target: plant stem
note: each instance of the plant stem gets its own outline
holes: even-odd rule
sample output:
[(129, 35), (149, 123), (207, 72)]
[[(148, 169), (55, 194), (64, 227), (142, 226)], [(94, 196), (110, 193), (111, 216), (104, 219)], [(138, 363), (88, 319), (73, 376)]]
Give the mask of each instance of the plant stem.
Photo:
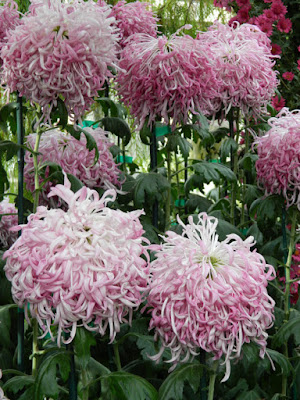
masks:
[(81, 371), (82, 383), (83, 387), (82, 394), (82, 400), (89, 400), (89, 391), (88, 380), (87, 373), (86, 369), (82, 368)]
[(116, 342), (114, 342), (113, 345), (115, 359), (115, 363), (118, 371), (121, 371), (122, 369), (120, 358), (119, 351), (118, 343)]
[(33, 318), (32, 323), (33, 334), (32, 351), (33, 356), (32, 359), (32, 374), (34, 378), (37, 374), (37, 355), (39, 350), (38, 345), (38, 327), (37, 320)]
[(218, 360), (217, 360), (213, 362), (212, 370), (210, 376), (209, 383), (208, 396), (208, 400), (213, 400), (214, 398), (214, 392), (215, 382), (217, 374), (216, 372), (217, 370), (218, 364)]
[(167, 191), (167, 196), (165, 210), (165, 230), (169, 230), (168, 229), (170, 225), (171, 204), (171, 154), (169, 150), (167, 148), (167, 159), (166, 157), (167, 165), (167, 176), (169, 184), (170, 185)]
[[(285, 285), (284, 304), (284, 308), (285, 322), (288, 322), (290, 314), (290, 269), (292, 262), (292, 256), (294, 251), (295, 243), (295, 237), (298, 209), (294, 209), (292, 216), (292, 219), (290, 239), (287, 259), (285, 267)], [(283, 376), (282, 381), (282, 395), (286, 397), (287, 395), (287, 376)], [(288, 345), (287, 341), (284, 345), (284, 354), (287, 359), (289, 358)]]
[(33, 212), (35, 213), (37, 209), (39, 202), (39, 193), (40, 189), (38, 167), (38, 152), (40, 141), (41, 136), (41, 132), (38, 130), (35, 144), (34, 149), (33, 158), (34, 170), (34, 174), (35, 190), (34, 197)]

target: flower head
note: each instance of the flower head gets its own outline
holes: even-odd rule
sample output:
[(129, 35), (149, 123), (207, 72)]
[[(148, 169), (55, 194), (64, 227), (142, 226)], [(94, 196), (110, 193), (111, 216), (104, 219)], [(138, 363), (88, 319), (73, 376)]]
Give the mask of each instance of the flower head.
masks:
[(8, 0), (7, 2), (6, 0), (2, 6), (3, 1), (0, 1), (0, 50), (5, 42), (6, 42), (7, 37), (7, 33), (10, 29), (14, 29), (19, 23), (19, 19), (18, 6), (16, 2), (12, 0)]
[(256, 162), (257, 180), (261, 188), (265, 189), (266, 194), (281, 194), (285, 197), (287, 204), (287, 208), (295, 204), (300, 211), (300, 110), (291, 111), (287, 108), (283, 108), (276, 117), (270, 118), (268, 122), (271, 128), (266, 135), (256, 138), (258, 159)]
[(271, 68), (275, 65), (274, 57), (271, 52), (271, 44), (269, 39), (258, 27), (248, 24), (239, 25), (236, 21), (232, 26), (226, 25), (216, 22), (209, 28), (207, 32), (202, 33), (197, 36), (198, 40), (205, 43), (213, 53), (213, 65), (219, 81), (218, 88), (218, 96), (215, 100), (215, 105), (217, 110), (225, 110), (226, 114), (232, 106), (240, 108), (243, 114), (247, 114), (250, 110), (254, 115), (260, 114), (270, 100), (278, 83), (276, 76), (276, 72)]
[[(14, 243), (17, 238), (16, 232), (12, 232), (10, 229), (18, 224), (18, 212), (13, 203), (9, 203), (8, 199), (5, 199), (0, 202), (0, 216), (2, 215), (0, 221), (0, 246), (6, 248), (10, 247)], [(3, 215), (4, 214), (13, 214), (11, 215)]]
[(20, 94), (33, 102), (37, 103), (42, 107), (44, 120), (50, 122), (50, 113), (53, 107), (57, 105), (57, 99), (62, 96), (69, 113), (76, 121), (90, 106), (110, 73), (107, 67), (114, 66), (117, 60), (116, 47), (118, 36), (113, 25), (115, 19), (109, 16), (111, 11), (109, 7), (100, 7), (92, 0), (85, 2), (81, 0), (76, 0), (71, 4), (63, 3), (59, 0), (50, 0), (46, 2), (35, 1), (31, 7), (31, 11), (22, 18), (22, 22), (15, 30), (10, 32), (6, 45), (2, 48), (1, 55), (3, 62), (3, 81), (11, 91), (18, 90)]
[(277, 43), (272, 43), (271, 46), (272, 46), (271, 51), (272, 54), (275, 55), (280, 55), (282, 53), (282, 49), (281, 49), (280, 45), (276, 44)]
[(120, 29), (121, 38), (120, 43), (123, 48), (127, 38), (133, 34), (138, 33), (144, 33), (154, 37), (158, 36), (157, 35), (157, 20), (156, 15), (152, 12), (150, 4), (138, 1), (130, 3), (126, 3), (125, 1), (121, 0), (112, 8), (112, 14), (115, 18), (117, 27)]
[[(100, 128), (85, 128), (83, 129), (93, 136), (96, 142), (99, 153), (99, 158), (95, 164), (95, 150), (90, 151), (87, 147), (86, 138), (82, 132), (79, 141), (68, 133), (55, 129), (44, 132), (41, 137), (39, 149), (39, 162), (44, 163), (50, 161), (59, 165), (65, 173), (69, 173), (75, 176), (83, 182), (87, 187), (92, 188), (100, 187), (106, 189), (116, 188), (121, 186), (120, 177), (120, 171), (117, 166), (109, 149), (114, 144), (109, 141), (107, 136), (107, 132)], [(24, 175), (27, 190), (34, 191), (34, 168), (32, 154), (26, 151)], [(48, 181), (43, 188), (43, 204), (53, 204), (52, 197), (49, 199), (47, 196), (53, 183)], [(36, 133), (27, 136), (27, 145), (33, 149), (36, 138)], [(46, 176), (48, 175), (46, 170)]]
[(97, 331), (103, 336), (108, 328), (111, 341), (120, 329), (120, 324), (126, 321), (126, 315), (131, 320), (133, 309), (137, 308), (142, 301), (148, 278), (148, 258), (142, 239), (143, 230), (138, 217), (144, 212), (139, 210), (126, 213), (108, 208), (106, 203), (115, 200), (115, 191), (109, 189), (100, 199), (97, 192), (84, 187), (74, 194), (70, 189), (70, 182), (65, 180), (65, 185), (58, 185), (51, 189), (49, 196), (60, 196), (68, 205), (68, 210), (54, 209), (48, 210), (43, 206), (39, 206), (36, 213), (29, 216), (28, 223), (17, 228), (22, 230), (22, 234), (10, 249), (4, 253), (6, 277), (12, 282), (12, 293), (14, 301), (21, 307), (29, 308), (32, 317), (36, 318), (41, 328), (52, 336), (51, 325), (58, 326), (57, 344), (64, 340), (61, 336), (62, 332), (70, 332), (70, 341), (74, 338), (77, 325), (83, 325), (86, 329)]
[(277, 24), (277, 28), (280, 32), (289, 33), (291, 31), (292, 27), (292, 23), (290, 19), (282, 17), (280, 17)]
[(190, 215), (187, 226), (178, 220), (183, 229), (182, 236), (168, 231), (162, 245), (156, 247), (156, 258), (151, 264), (150, 271), (152, 276), (146, 305), (151, 308), (150, 328), (154, 328), (156, 339), (160, 338), (163, 346), (156, 358), (160, 357), (165, 348), (170, 348), (172, 357), (170, 362), (177, 363), (182, 360), (186, 361), (190, 355), (195, 355), (200, 348), (213, 354), (215, 359), (225, 356), (226, 372), (223, 382), (230, 376), (230, 360), (240, 358), (242, 353), (242, 344), (253, 341), (261, 346), (261, 356), (265, 354), (267, 334), (265, 330), (272, 326), (274, 302), (267, 292), (267, 284), (274, 276), (274, 268), (266, 263), (263, 257), (255, 250), (250, 250), (254, 244), (252, 236), (244, 241), (235, 234), (228, 235), (225, 241), (220, 242), (216, 233), (217, 219), (201, 212), (196, 225)]
[(172, 123), (173, 130), (177, 123), (187, 123), (189, 114), (201, 111), (206, 115), (214, 106), (211, 101), (215, 96), (215, 87), (217, 83), (211, 65), (211, 53), (208, 45), (203, 44), (187, 35), (179, 36), (174, 33), (169, 40), (164, 36), (156, 38), (146, 34), (137, 34), (131, 36), (121, 54), (120, 66), (123, 70), (117, 75), (118, 91), (125, 104), (131, 107), (131, 111), (137, 120), (140, 129), (148, 117), (150, 126), (157, 118), (164, 118), (166, 123)]
[(272, 106), (276, 111), (280, 111), (285, 105), (285, 99), (282, 97), (279, 98), (277, 95), (272, 98), (271, 103)]
[(283, 78), (289, 81), (292, 81), (293, 80), (295, 75), (293, 75), (295, 74), (289, 71), (287, 71), (283, 73), (282, 76)]

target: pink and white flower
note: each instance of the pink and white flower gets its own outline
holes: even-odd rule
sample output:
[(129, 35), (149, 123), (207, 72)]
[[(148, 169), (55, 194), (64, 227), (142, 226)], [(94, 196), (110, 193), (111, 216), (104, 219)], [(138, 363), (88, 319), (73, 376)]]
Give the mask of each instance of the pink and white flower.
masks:
[(166, 123), (170, 123), (173, 129), (179, 124), (188, 122), (189, 114), (200, 111), (205, 114), (209, 114), (214, 107), (212, 100), (216, 95), (217, 82), (212, 69), (212, 54), (207, 44), (203, 44), (187, 35), (181, 36), (175, 34), (169, 39), (164, 36), (156, 38), (146, 34), (136, 34), (131, 36), (121, 54), (120, 66), (122, 70), (118, 73), (117, 80), (118, 90), (121, 97), (126, 106), (130, 106), (131, 112), (138, 122), (138, 130), (142, 127), (147, 118), (150, 127), (157, 118), (163, 118)]
[(0, 51), (7, 39), (7, 33), (10, 29), (14, 29), (19, 23), (19, 19), (18, 6), (16, 2), (12, 0), (8, 0), (3, 3), (2, 5), (3, 1), (0, 2)]
[(116, 24), (120, 31), (121, 38), (120, 41), (121, 46), (124, 47), (126, 43), (126, 39), (133, 34), (138, 33), (144, 33), (154, 37), (158, 36), (157, 35), (157, 23), (158, 19), (151, 9), (151, 5), (150, 4), (138, 1), (127, 3), (123, 0), (117, 2), (112, 9), (112, 16), (114, 16), (116, 20)]
[[(10, 229), (18, 224), (18, 212), (14, 204), (10, 203), (7, 198), (0, 202), (0, 215), (2, 215), (0, 223), (0, 245), (6, 248), (10, 247), (17, 239), (17, 233), (10, 230)], [(13, 214), (11, 215), (3, 215), (4, 214)]]
[[(51, 161), (61, 166), (64, 172), (72, 174), (82, 181), (88, 188), (95, 188), (99, 187), (105, 189), (120, 188), (121, 184), (120, 175), (120, 171), (117, 166), (109, 149), (113, 144), (107, 137), (107, 132), (100, 128), (87, 128), (83, 128), (95, 138), (99, 154), (98, 160), (95, 164), (95, 150), (90, 151), (87, 147), (85, 134), (81, 133), (80, 140), (76, 139), (68, 133), (62, 131), (58, 129), (53, 129), (43, 133), (40, 140), (38, 160), (40, 164)], [(34, 177), (34, 167), (32, 153), (26, 152), (25, 158), (24, 179), (28, 190), (32, 192), (35, 190)], [(54, 183), (47, 181), (43, 187), (41, 202), (45, 205), (56, 205), (56, 201), (53, 202), (52, 197), (48, 198), (48, 194)], [(26, 143), (30, 148), (34, 148), (36, 137), (36, 133), (27, 136)], [(48, 173), (46, 169), (46, 177)], [(39, 181), (42, 182), (42, 177)]]
[(31, 11), (22, 18), (22, 22), (15, 30), (10, 32), (6, 45), (2, 48), (1, 55), (3, 62), (3, 83), (7, 85), (10, 92), (18, 90), (20, 94), (32, 102), (38, 103), (42, 108), (44, 121), (50, 122), (50, 112), (57, 104), (57, 99), (62, 97), (70, 115), (77, 121), (93, 102), (93, 97), (97, 96), (105, 81), (111, 74), (108, 67), (114, 67), (117, 61), (116, 49), (118, 38), (114, 24), (114, 18), (109, 16), (111, 12), (110, 7), (100, 7), (92, 0), (85, 1), (75, 0), (71, 5), (60, 0), (50, 0), (46, 2), (35, 1), (31, 7)]
[(206, 32), (198, 34), (197, 39), (201, 42), (208, 46), (213, 53), (213, 67), (219, 81), (218, 88), (218, 95), (215, 100), (215, 104), (216, 110), (223, 110), (226, 114), (233, 107), (238, 107), (244, 115), (250, 113), (257, 115), (266, 110), (266, 106), (271, 99), (278, 84), (276, 77), (276, 72), (272, 69), (275, 63), (274, 56), (271, 52), (271, 43), (267, 36), (257, 27), (248, 23), (240, 25), (234, 22), (233, 26), (226, 25), (216, 22)]
[(283, 108), (276, 117), (270, 118), (268, 122), (271, 128), (264, 136), (256, 138), (258, 159), (256, 162), (257, 180), (261, 188), (264, 189), (266, 194), (282, 194), (286, 200), (286, 206), (289, 207), (296, 205), (300, 211), (300, 110), (289, 111), (289, 108)]
[(68, 210), (54, 209), (49, 210), (43, 206), (39, 206), (36, 213), (29, 216), (27, 224), (18, 226), (17, 230), (22, 230), (22, 234), (10, 249), (5, 252), (3, 258), (6, 259), (5, 272), (8, 279), (12, 284), (12, 293), (14, 301), (27, 312), (28, 308), (32, 317), (36, 318), (45, 335), (48, 331), (53, 339), (52, 326), (58, 326), (57, 343), (65, 342), (61, 332), (69, 332), (70, 336), (67, 342), (73, 341), (77, 326), (83, 325), (86, 329), (99, 332), (103, 336), (108, 329), (111, 342), (119, 331), (123, 322), (131, 321), (133, 310), (139, 307), (143, 299), (148, 280), (148, 256), (144, 246), (143, 231), (139, 218), (143, 212), (139, 210), (126, 213), (108, 208), (107, 203), (116, 199), (115, 190), (106, 191), (101, 199), (97, 192), (85, 187), (74, 194), (70, 189), (70, 183), (66, 180), (64, 185), (58, 185), (51, 189), (49, 196), (58, 196), (68, 204)]
[(220, 242), (216, 233), (217, 219), (201, 212), (195, 224), (191, 215), (187, 226), (178, 218), (179, 223), (183, 229), (182, 235), (172, 232), (167, 232), (163, 245), (153, 246), (157, 251), (156, 258), (150, 266), (151, 280), (147, 302), (151, 312), (150, 328), (155, 328), (155, 338), (160, 340), (162, 344), (161, 350), (153, 359), (159, 359), (166, 348), (170, 349), (172, 357), (169, 361), (175, 365), (181, 361), (187, 361), (189, 357), (197, 354), (200, 348), (213, 354), (215, 360), (225, 356), (226, 372), (223, 382), (230, 376), (230, 360), (239, 359), (242, 355), (242, 344), (253, 341), (261, 347), (260, 354), (262, 358), (266, 350), (267, 329), (272, 327), (274, 302), (267, 292), (268, 281), (274, 278), (275, 271), (256, 250), (250, 251), (255, 243), (252, 236), (244, 241), (235, 234), (228, 235), (225, 241)]

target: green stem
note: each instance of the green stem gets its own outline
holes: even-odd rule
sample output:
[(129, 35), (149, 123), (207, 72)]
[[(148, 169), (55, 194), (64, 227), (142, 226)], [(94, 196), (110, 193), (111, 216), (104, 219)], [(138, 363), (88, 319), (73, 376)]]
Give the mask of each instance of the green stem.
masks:
[(38, 324), (36, 319), (32, 319), (33, 338), (32, 347), (32, 356), (33, 354), (32, 361), (32, 374), (34, 378), (37, 374), (37, 358), (39, 350), (38, 345)]
[(82, 400), (89, 400), (89, 393), (88, 378), (86, 369), (82, 368), (81, 371), (81, 375), (83, 388), (82, 393)]
[(41, 132), (38, 130), (35, 144), (33, 156), (34, 172), (34, 178), (35, 186), (34, 199), (33, 212), (35, 213), (37, 209), (39, 202), (39, 194), (40, 190), (38, 164), (38, 152), (40, 141), (41, 136)]
[(123, 138), (122, 140), (122, 147), (123, 163), (123, 171), (126, 172), (126, 163), (125, 156), (126, 158), (125, 142)]
[(114, 354), (115, 358), (115, 363), (118, 371), (121, 371), (122, 369), (120, 358), (119, 351), (118, 343), (116, 342), (114, 342), (113, 345)]
[(165, 210), (165, 230), (169, 230), (168, 229), (170, 225), (171, 204), (171, 155), (169, 150), (167, 148), (167, 159), (166, 157), (167, 165), (167, 175), (170, 187), (168, 188), (167, 195)]
[(217, 360), (213, 362), (212, 370), (210, 376), (209, 383), (208, 396), (208, 400), (213, 400), (214, 398), (214, 392), (215, 382), (217, 374), (216, 372), (217, 370), (218, 365), (218, 361)]
[[(292, 217), (290, 240), (289, 244), (287, 261), (285, 267), (285, 281), (286, 279), (285, 285), (284, 304), (284, 308), (285, 322), (288, 322), (290, 314), (290, 286), (291, 282), (290, 277), (290, 269), (292, 262), (292, 256), (294, 251), (295, 245), (295, 235), (296, 231), (297, 215), (298, 211), (296, 208), (293, 212)], [(283, 376), (282, 381), (282, 395), (286, 397), (287, 395), (287, 376)], [(288, 345), (287, 341), (284, 345), (284, 354), (287, 359), (289, 358)]]

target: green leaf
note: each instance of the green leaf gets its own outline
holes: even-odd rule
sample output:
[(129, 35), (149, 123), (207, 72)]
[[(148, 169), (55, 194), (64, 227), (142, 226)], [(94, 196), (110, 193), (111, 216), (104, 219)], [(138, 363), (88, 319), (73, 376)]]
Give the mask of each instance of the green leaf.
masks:
[(261, 397), (256, 390), (250, 390), (252, 391), (244, 392), (238, 396), (236, 400), (261, 400)]
[(213, 131), (212, 130), (212, 134), (214, 138), (217, 143), (221, 141), (223, 138), (227, 138), (230, 132), (229, 128), (222, 127), (217, 129)]
[(247, 152), (239, 162), (238, 165), (242, 168), (247, 171), (252, 171), (253, 168), (254, 170), (255, 162), (257, 161), (258, 157), (256, 154), (248, 153)]
[(207, 198), (196, 194), (190, 193), (186, 202), (186, 206), (189, 212), (193, 212), (197, 209), (198, 212), (206, 212), (212, 204), (212, 201), (208, 199)]
[(253, 236), (255, 241), (259, 246), (263, 244), (263, 235), (261, 231), (259, 229), (256, 222), (252, 225), (251, 225), (247, 233), (247, 236)]
[(300, 318), (298, 315), (298, 317), (290, 319), (289, 321), (284, 323), (279, 329), (273, 337), (272, 345), (275, 347), (279, 347), (283, 344), (287, 342), (291, 335), (294, 335), (295, 340), (295, 344), (298, 345), (300, 344)]
[(16, 110), (18, 107), (18, 103), (16, 102), (11, 102), (11, 103), (4, 105), (0, 110), (0, 128), (6, 133), (8, 133), (8, 128), (10, 120), (10, 115), (12, 114), (14, 119), (16, 119), (15, 112), (16, 114)]
[(6, 153), (6, 161), (10, 160), (13, 157), (17, 154), (20, 148), (24, 148), (24, 146), (22, 146), (9, 140), (3, 140), (5, 141), (0, 141), (0, 156), (5, 153)]
[(179, 148), (181, 153), (184, 158), (188, 158), (190, 150), (192, 149), (192, 145), (184, 138), (177, 132), (175, 132), (168, 136), (168, 142), (167, 147), (169, 151), (172, 151), (177, 152), (177, 148)]
[(82, 327), (81, 327), (76, 330), (75, 343), (75, 354), (82, 369), (86, 369), (87, 366), (89, 362), (91, 356), (90, 347), (96, 344), (96, 340), (91, 332)]
[(148, 125), (147, 126), (147, 121), (146, 121), (143, 126), (139, 133), (140, 135), (141, 141), (146, 145), (150, 145), (151, 141), (152, 133)]
[(127, 123), (123, 119), (116, 117), (105, 117), (100, 121), (103, 125), (105, 130), (109, 131), (124, 140), (124, 145), (126, 146), (129, 142), (131, 138), (131, 132), (129, 127)]
[(196, 144), (199, 139), (200, 139), (201, 141), (201, 145), (204, 146), (212, 145), (215, 141), (213, 136), (207, 127), (203, 127), (196, 124), (191, 124), (193, 125), (186, 125), (182, 127), (182, 131), (184, 134), (184, 136), (189, 138), (193, 135), (193, 140)]
[(183, 391), (185, 383), (188, 383), (192, 388), (195, 394), (199, 387), (201, 377), (203, 373), (203, 365), (196, 363), (187, 363), (175, 369), (166, 379), (162, 384), (159, 390), (159, 394), (158, 398), (161, 400), (183, 400)]
[(227, 235), (231, 234), (235, 234), (243, 238), (243, 236), (239, 229), (235, 227), (235, 226), (228, 222), (223, 219), (217, 217), (217, 214), (218, 210), (212, 212), (209, 214), (218, 218), (218, 224), (216, 230), (216, 231), (219, 236), (219, 240), (223, 241), (224, 240), (226, 239)]
[(56, 369), (57, 371), (56, 365), (59, 365), (60, 371), (63, 372), (63, 378), (65, 378), (69, 375), (70, 369), (70, 361), (69, 352), (63, 349), (54, 349), (52, 352), (47, 354), (41, 361), (36, 379), (35, 385), (34, 400), (39, 400), (43, 396), (53, 397), (51, 398), (57, 399), (59, 394), (59, 387), (57, 383), (56, 374), (57, 376)]
[(224, 400), (235, 400), (240, 392), (244, 393), (245, 392), (248, 390), (248, 385), (246, 379), (242, 378), (243, 379), (240, 379), (234, 387), (226, 392), (224, 396)]
[(202, 179), (203, 183), (208, 183), (213, 182), (218, 185), (220, 184), (222, 179), (226, 180), (230, 182), (235, 182), (237, 178), (235, 174), (227, 166), (217, 163), (210, 163), (206, 161), (202, 161), (195, 164), (194, 163), (192, 167), (196, 174), (198, 174)]
[(269, 349), (267, 348), (266, 350), (269, 355), (275, 363), (276, 363), (280, 366), (282, 375), (287, 376), (291, 374), (294, 370), (292, 365), (288, 359), (281, 353), (276, 351), (276, 350)]
[(10, 305), (5, 305), (0, 307), (0, 342), (3, 347), (10, 347), (11, 343), (11, 339), (10, 337), (11, 333), (10, 328), (11, 330), (11, 324), (10, 309), (18, 307), (14, 304), (8, 304)]
[(246, 188), (244, 200), (247, 205), (248, 208), (250, 209), (252, 203), (257, 199), (263, 195), (263, 194), (260, 189), (257, 186), (253, 185), (247, 184), (245, 186)]
[(235, 153), (237, 151), (238, 147), (238, 145), (235, 140), (229, 137), (226, 137), (222, 142), (220, 149), (220, 156), (221, 162), (225, 162), (227, 157), (230, 156), (231, 152)]
[(110, 110), (110, 117), (116, 117), (121, 118), (126, 115), (126, 110), (121, 104), (115, 103), (112, 99), (105, 97), (100, 97), (102, 98), (97, 98), (96, 100), (101, 106), (106, 117), (107, 116)]
[(105, 389), (103, 395), (103, 400), (155, 400), (158, 398), (156, 389), (147, 381), (142, 377), (125, 372), (117, 371), (119, 372), (113, 372), (101, 378), (101, 382)]
[(98, 162), (99, 156), (99, 152), (96, 141), (93, 136), (93, 135), (84, 129), (83, 129), (78, 126), (77, 125), (76, 130), (73, 126), (67, 125), (65, 128), (69, 134), (70, 133), (75, 139), (80, 140), (81, 134), (82, 133), (85, 135), (86, 139), (86, 145), (87, 149), (91, 151), (95, 148), (95, 158), (94, 163)]
[(62, 99), (58, 98), (57, 101), (57, 106), (52, 109), (50, 117), (52, 122), (53, 123), (57, 122), (58, 125), (62, 127), (64, 127), (67, 125), (68, 121), (68, 112), (64, 102)]
[(16, 393), (21, 390), (25, 387), (30, 386), (34, 384), (34, 378), (30, 375), (23, 375), (21, 376), (15, 376), (8, 380), (3, 386), (3, 390), (6, 391), (12, 391), (10, 392)]
[(149, 173), (143, 173), (139, 174), (136, 180), (134, 195), (134, 200), (136, 208), (142, 208), (146, 202), (152, 204), (156, 198), (159, 202), (162, 198), (162, 195), (170, 188), (170, 184), (167, 179), (167, 178), (160, 174), (151, 172)]
[[(62, 168), (56, 164), (55, 164), (54, 168), (58, 167), (57, 168), (57, 170), (53, 172), (48, 176), (46, 180), (53, 181), (60, 184), (64, 184), (64, 181), (65, 177), (62, 171), (63, 170), (58, 170)], [(71, 174), (66, 173), (67, 177), (71, 184), (71, 190), (75, 193), (83, 187), (84, 185), (78, 178)]]
[(201, 176), (196, 174), (194, 174), (190, 176), (189, 177), (185, 183), (184, 188), (185, 192), (188, 193), (195, 188), (201, 190), (203, 189), (203, 180)]
[[(1, 161), (1, 157), (0, 159), (0, 194), (4, 193), (9, 186), (9, 182), (6, 171), (5, 170), (2, 165)], [(0, 195), (0, 202), (3, 198), (3, 195), (2, 196)]]

